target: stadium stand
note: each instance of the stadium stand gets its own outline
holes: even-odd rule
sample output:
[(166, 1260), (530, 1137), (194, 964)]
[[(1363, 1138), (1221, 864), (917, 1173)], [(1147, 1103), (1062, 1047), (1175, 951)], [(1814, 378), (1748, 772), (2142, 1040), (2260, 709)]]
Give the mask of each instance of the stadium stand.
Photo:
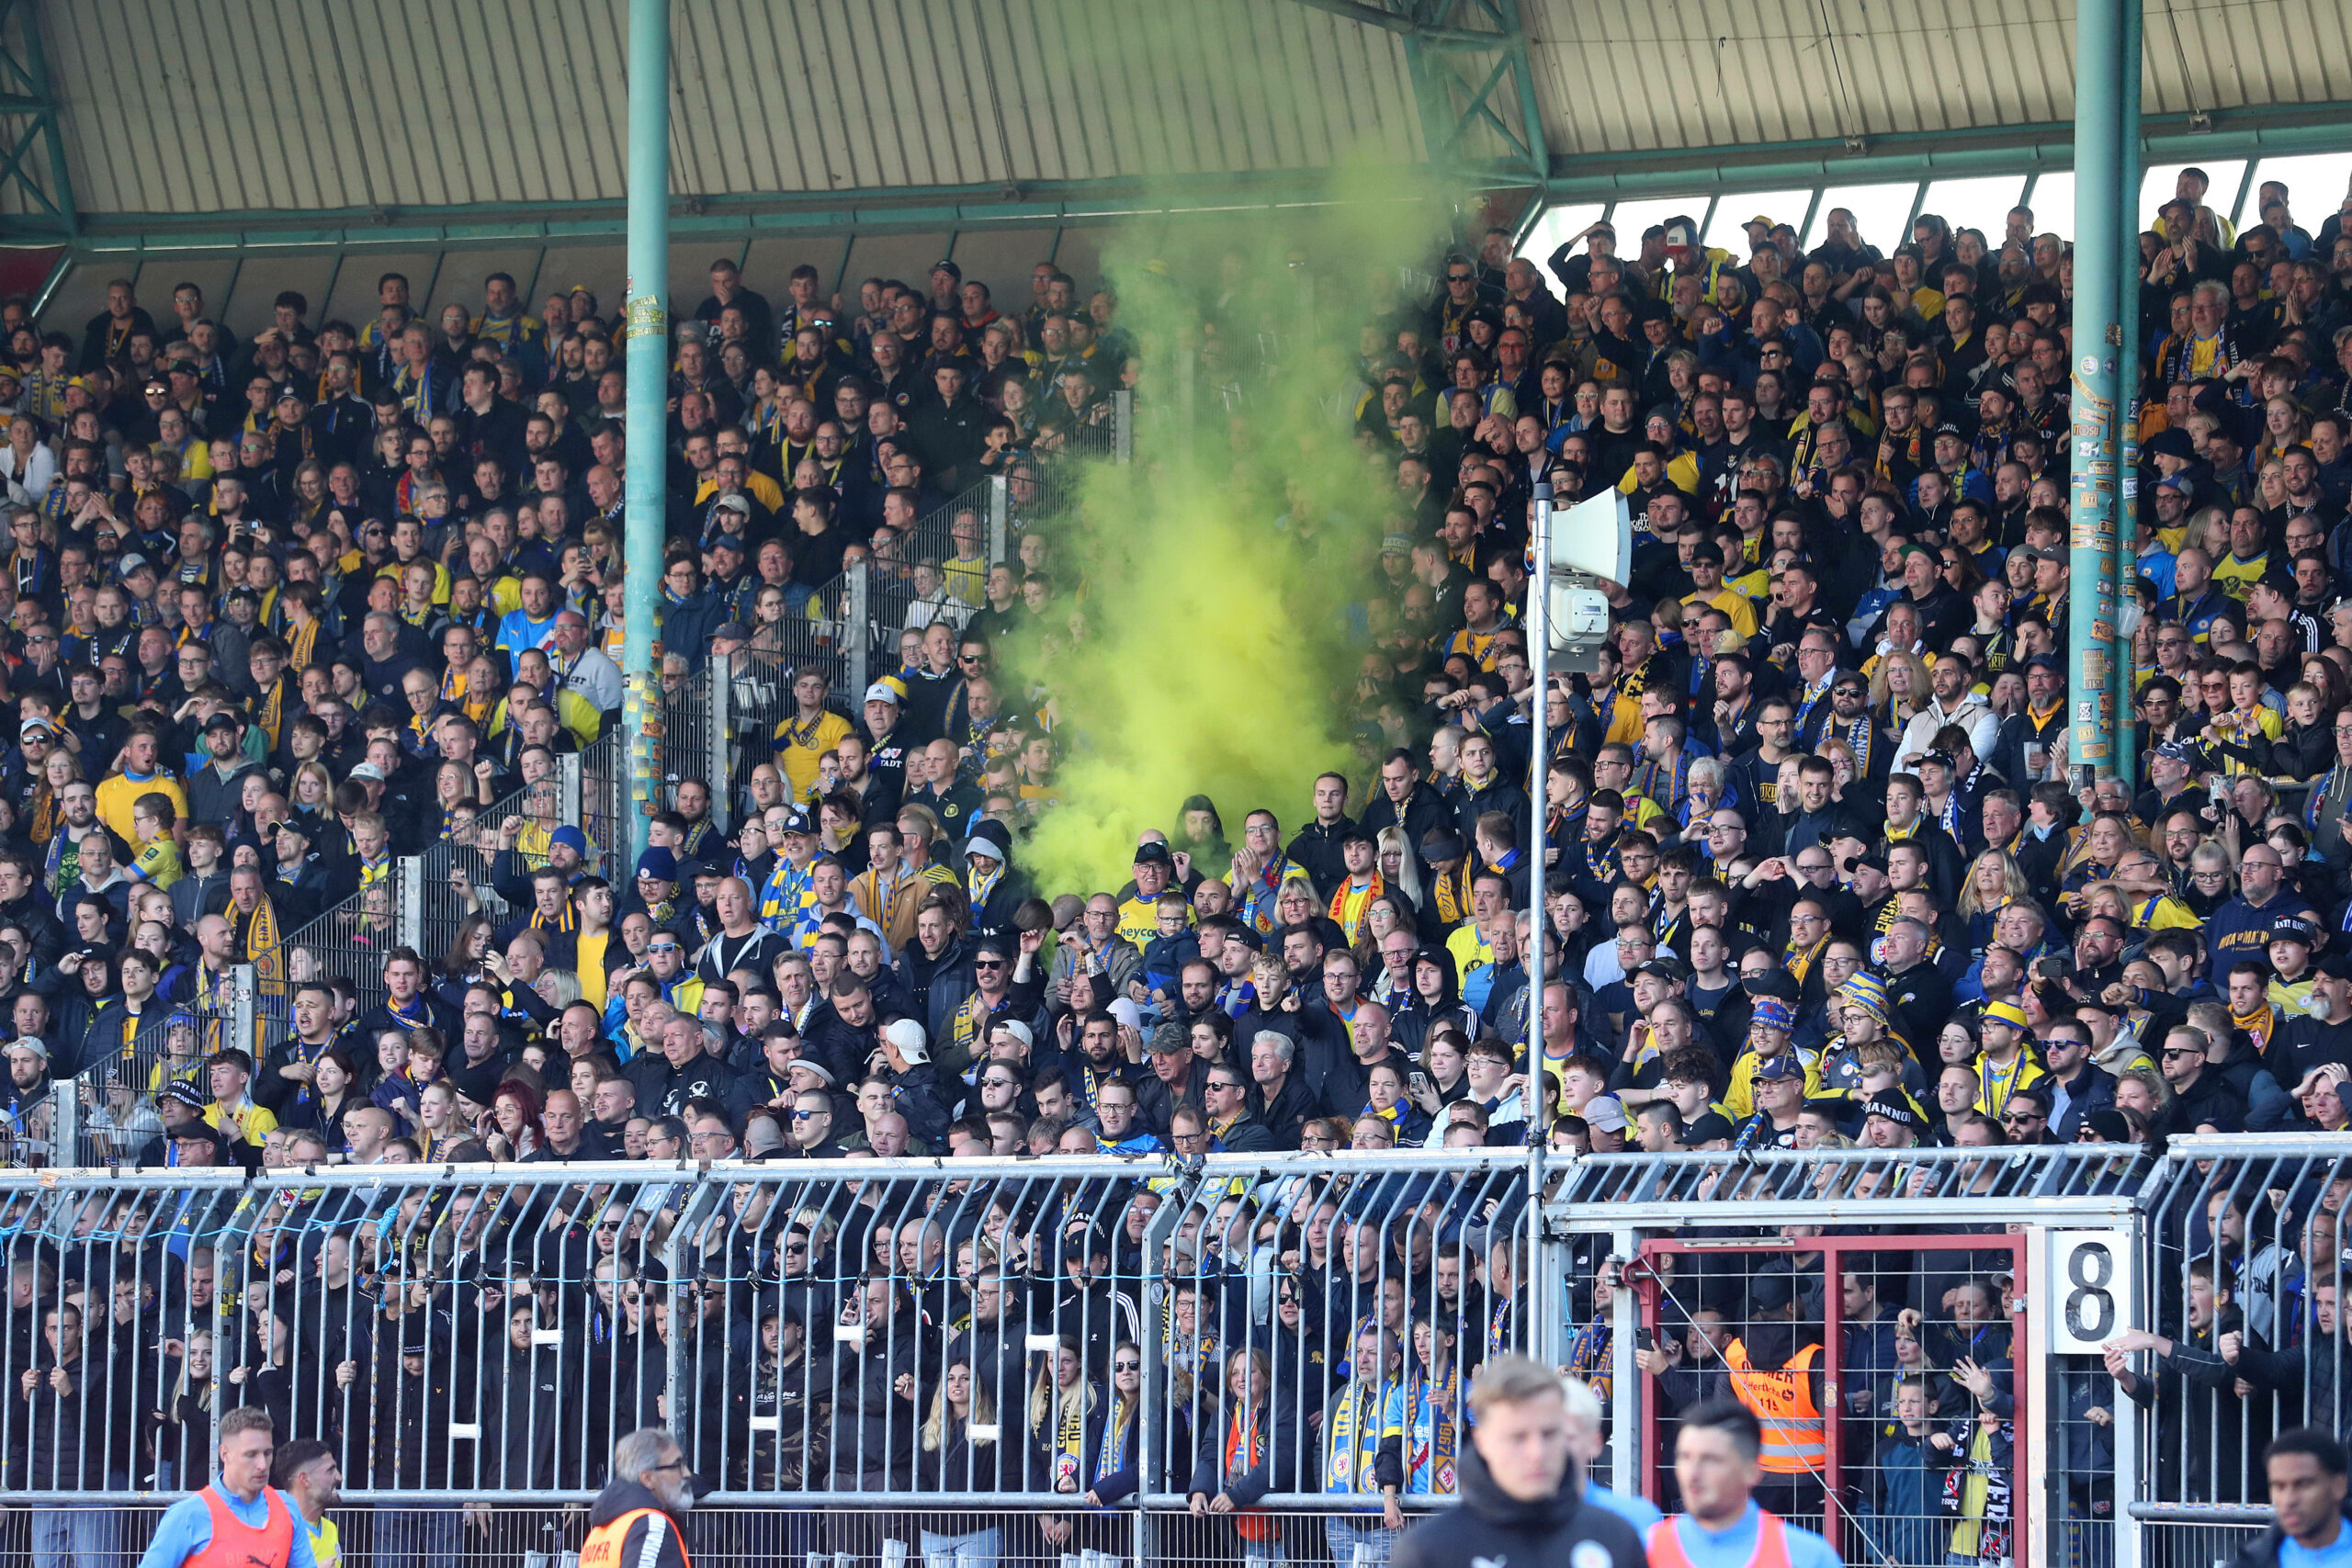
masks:
[[(1727, 249), (1690, 212), (1515, 256), (1508, 232), (1459, 234), (1396, 297), (1325, 299), (1333, 431), (1373, 503), (1352, 771), (1296, 778), (1283, 800), (1187, 799), (1092, 883), (1034, 881), (1023, 859), (1068, 756), (1041, 630), (1086, 603), (1084, 474), (1133, 457), (1168, 382), (1102, 277), (968, 277), (956, 263), (830, 294), (813, 263), (753, 278), (725, 255), (673, 343), (662, 602), (662, 810), (633, 862), (621, 850), (621, 373), (607, 302), (489, 276), (481, 300), (418, 316), (396, 270), (367, 319), (314, 321), (300, 292), (230, 324), (197, 288), (114, 283), (86, 322), (1, 301), (14, 739), (0, 756), (0, 974), (9, 976), (0, 1423), (10, 1553), (119, 1568), (154, 1535), (153, 1495), (205, 1477), (224, 1413), (254, 1405), (356, 1499), (339, 1550), (384, 1568), (575, 1554), (617, 1437), (665, 1424), (710, 1507), (707, 1558), (1045, 1561), (1086, 1551), (1206, 1562), (1385, 1563), (1405, 1517), (1461, 1494), (1476, 1369), (1523, 1350), (1572, 1373), (1572, 1440), (1612, 1508), (1677, 1507), (1676, 1416), (1728, 1395), (1762, 1427), (1760, 1501), (1871, 1563), (2018, 1562), (2032, 1518), (2065, 1564), (2209, 1561), (2262, 1518), (2264, 1444), (2293, 1425), (2351, 1436), (2339, 1303), (2352, 1067), (2352, 201), (2306, 230), (2282, 186), (2233, 227), (2190, 168), (2143, 241), (2132, 649), (2137, 772), (2074, 785), (2068, 765), (2068, 248), (2022, 206), (1993, 234), (1920, 211), (1899, 233), (1757, 220)], [(1540, 803), (1530, 798), (1529, 503), (1540, 479), (1566, 502), (1623, 491), (1637, 539), (1595, 670), (1553, 680)], [(1229, 279), (1182, 278), (1224, 354), (1272, 354)]]

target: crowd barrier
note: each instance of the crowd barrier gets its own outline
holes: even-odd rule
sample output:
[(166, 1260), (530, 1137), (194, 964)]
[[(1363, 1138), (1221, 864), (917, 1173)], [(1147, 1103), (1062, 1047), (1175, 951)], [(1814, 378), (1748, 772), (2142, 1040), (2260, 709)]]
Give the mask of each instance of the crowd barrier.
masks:
[(644, 1425), (672, 1426), (713, 1505), (865, 1506), (920, 1495), (925, 1506), (1066, 1513), (1090, 1540), (1135, 1506), (1180, 1509), (1223, 1423), (1261, 1421), (1268, 1506), (1345, 1515), (1379, 1509), (1377, 1485), (1319, 1464), (1317, 1428), (1360, 1344), (1387, 1360), (1363, 1404), (1368, 1475), (1382, 1399), (1421, 1395), (1423, 1443), (1401, 1450), (1403, 1485), (1426, 1502), (1452, 1490), (1463, 1364), (1525, 1343), (1532, 1209), (1523, 1152), (1297, 1157), (1081, 1156), (960, 1161), (446, 1166), (314, 1169), (11, 1172), (0, 1178), (12, 1276), (0, 1325), (8, 1400), (0, 1425), (13, 1495), (32, 1502), (135, 1501), (180, 1487), (203, 1467), (219, 1412), (248, 1402), (269, 1407), (281, 1432), (330, 1442), (355, 1501), (566, 1505), (594, 1493), (616, 1437)]
[[(250, 1401), (336, 1448), (351, 1503), (502, 1551), (569, 1551), (617, 1434), (662, 1423), (684, 1443), (714, 1538), (763, 1555), (875, 1557), (994, 1528), (1002, 1561), (1089, 1551), (1224, 1562), (1272, 1541), (1309, 1561), (1374, 1513), (1390, 1463), (1412, 1510), (1444, 1505), (1466, 1430), (1459, 1393), (1483, 1357), (1513, 1348), (1569, 1367), (1600, 1395), (1608, 1433), (1595, 1477), (1671, 1506), (1674, 1415), (1726, 1386), (1736, 1361), (1806, 1374), (1823, 1420), (1817, 1450), (1767, 1480), (1857, 1562), (1939, 1563), (1962, 1524), (2005, 1531), (2010, 1560), (2094, 1567), (2223, 1561), (2268, 1519), (2256, 1460), (2276, 1431), (2308, 1420), (2344, 1433), (2344, 1335), (2335, 1303), (2352, 1136), (2280, 1134), (2180, 1140), (2158, 1156), (2127, 1145), (1560, 1158), (1506, 1150), (1268, 1157), (1076, 1155), (1016, 1159), (407, 1167), (262, 1171), (50, 1170), (0, 1172), (0, 1224), (13, 1268), (0, 1322), (0, 1450), (18, 1500), (138, 1510), (197, 1472), (220, 1411)], [(1250, 1527), (1186, 1516), (1196, 1472), (1238, 1439), (1262, 1444), (1267, 1491)], [(1356, 1363), (1378, 1355), (1380, 1424), (1403, 1430), (1392, 1453), (1331, 1440), (1368, 1407)], [(64, 1303), (88, 1313), (89, 1375), (53, 1393)]]

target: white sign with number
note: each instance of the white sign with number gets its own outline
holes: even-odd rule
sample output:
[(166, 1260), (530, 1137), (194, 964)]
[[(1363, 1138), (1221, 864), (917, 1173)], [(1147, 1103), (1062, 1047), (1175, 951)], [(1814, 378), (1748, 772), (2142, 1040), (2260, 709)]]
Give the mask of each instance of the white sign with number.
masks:
[(2051, 1231), (2042, 1295), (2048, 1315), (2050, 1350), (2056, 1353), (2095, 1354), (2131, 1325), (2134, 1291), (2132, 1240), (2128, 1231)]

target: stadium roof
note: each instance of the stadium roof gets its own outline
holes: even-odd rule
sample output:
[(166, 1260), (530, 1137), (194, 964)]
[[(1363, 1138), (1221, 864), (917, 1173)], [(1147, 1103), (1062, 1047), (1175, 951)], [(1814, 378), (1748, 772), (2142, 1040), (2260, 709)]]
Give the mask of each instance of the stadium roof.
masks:
[[(1762, 189), (1813, 183), (2071, 165), (2074, 7), (2026, 0), (673, 0), (673, 232), (695, 275), (718, 240), (808, 251), (812, 236), (834, 237), (842, 273), (913, 266), (951, 244), (1035, 259), (1087, 225), (1136, 212), (1275, 206), (1320, 197), (1323, 172), (1354, 155), (1465, 166), (1487, 187), (1568, 203), (1689, 188)], [(616, 272), (624, 217), (625, 0), (0, 0), (0, 244), (70, 244), (77, 261), (368, 254), (432, 268), (457, 253), (510, 249), (531, 270)], [(2333, 0), (2147, 0), (2145, 122), (2151, 163), (2331, 149), (2352, 142), (2352, 49)]]

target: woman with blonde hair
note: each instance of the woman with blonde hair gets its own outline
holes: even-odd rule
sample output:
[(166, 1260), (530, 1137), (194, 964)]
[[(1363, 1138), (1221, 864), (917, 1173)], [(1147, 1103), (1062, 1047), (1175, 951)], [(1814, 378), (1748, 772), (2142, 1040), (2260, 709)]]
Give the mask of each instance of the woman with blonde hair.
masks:
[(1898, 649), (1890, 651), (1880, 660), (1870, 679), (1870, 704), (1875, 725), (1883, 735), (1899, 736), (1913, 716), (1921, 711), (1932, 695), (1931, 679), (1924, 663), (1915, 653)]
[(1986, 850), (1972, 863), (1956, 903), (1956, 911), (1967, 920), (1972, 954), (1979, 957), (1993, 940), (1996, 918), (2004, 908), (2032, 897), (2031, 886), (2014, 858), (2003, 850)]
[[(952, 1357), (933, 1393), (928, 1416), (921, 1429), (917, 1475), (924, 1489), (940, 1492), (991, 1492), (1004, 1485), (996, 1438), (997, 1414), (985, 1381), (975, 1378), (969, 1356)], [(946, 1513), (924, 1517), (921, 1529), (921, 1551), (924, 1562), (961, 1568), (991, 1568), (1002, 1553), (1001, 1530), (989, 1515), (976, 1513)]]

